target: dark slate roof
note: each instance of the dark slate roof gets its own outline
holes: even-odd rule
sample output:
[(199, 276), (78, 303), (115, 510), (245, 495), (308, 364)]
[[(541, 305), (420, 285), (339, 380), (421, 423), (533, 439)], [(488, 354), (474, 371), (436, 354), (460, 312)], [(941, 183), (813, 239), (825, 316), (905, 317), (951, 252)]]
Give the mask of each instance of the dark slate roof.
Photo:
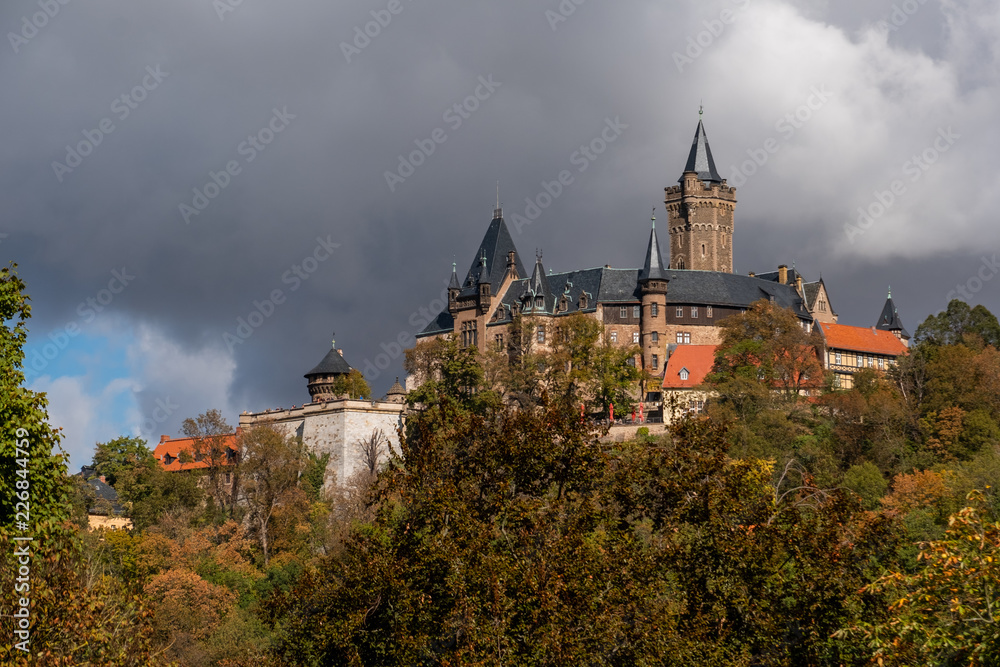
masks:
[(123, 507), (118, 502), (118, 495), (114, 488), (97, 478), (94, 478), (86, 481), (94, 489), (97, 500), (103, 500), (108, 501), (111, 505), (111, 509), (113, 513), (119, 514), (123, 511)]
[(461, 287), (457, 278), (456, 265), (457, 264), (453, 263), (453, 270), (449, 284), (449, 289), (460, 289)]
[[(462, 296), (468, 296), (477, 293), (476, 286), (481, 282), (489, 282), (498, 290), (506, 271), (507, 254), (511, 251), (515, 251), (516, 266), (519, 276), (527, 275), (508, 229), (501, 215), (492, 220), (477, 251), (465, 280), (462, 284)], [(485, 272), (481, 261), (485, 255)]]
[(420, 337), (449, 332), (453, 331), (454, 327), (454, 320), (451, 314), (447, 311), (443, 311), (436, 316), (416, 337)]
[(654, 279), (661, 280), (664, 276), (664, 264), (657, 237), (654, 222), (652, 227), (647, 249), (644, 265), (638, 277), (640, 281), (648, 279)]
[[(699, 118), (699, 121), (684, 172), (697, 172), (699, 179), (710, 182), (721, 183), (723, 179), (718, 173), (702, 122)], [(678, 182), (684, 181), (682, 175)]]
[(307, 378), (316, 375), (348, 374), (352, 369), (336, 349), (331, 349), (317, 366), (303, 376)]
[(773, 296), (775, 304), (790, 309), (803, 319), (812, 319), (794, 285), (784, 285), (760, 278), (720, 272), (671, 269), (665, 272), (669, 283), (666, 297), (667, 303), (740, 307), (746, 308), (756, 301)]
[(533, 272), (528, 284), (528, 288), (533, 296), (543, 296), (547, 297), (552, 295), (542, 262), (541, 257), (537, 257)]
[(903, 338), (909, 339), (910, 335), (905, 329), (899, 316), (895, 305), (892, 299), (890, 291), (883, 309), (876, 326), (877, 329), (888, 331), (900, 331)]
[(814, 308), (816, 300), (820, 291), (820, 287), (821, 283), (818, 281), (807, 283), (803, 283), (803, 290), (805, 294), (806, 301), (808, 308)]
[[(779, 271), (774, 271), (758, 274), (756, 274), (756, 277), (763, 280), (767, 280), (773, 282), (778, 282), (780, 277)], [(795, 268), (789, 268), (787, 271), (787, 282), (790, 284), (795, 284), (800, 275)]]

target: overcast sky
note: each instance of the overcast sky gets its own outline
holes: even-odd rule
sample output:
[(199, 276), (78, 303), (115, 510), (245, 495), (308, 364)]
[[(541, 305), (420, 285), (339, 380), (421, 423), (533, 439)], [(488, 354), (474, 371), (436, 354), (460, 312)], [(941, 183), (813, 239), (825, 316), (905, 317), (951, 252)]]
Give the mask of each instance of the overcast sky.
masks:
[[(453, 260), (466, 272), (495, 206), (497, 180), (507, 219), (525, 265), (538, 247), (555, 271), (599, 266), (636, 267), (643, 259), (651, 210), (680, 175), (703, 102), (705, 125), (720, 172), (739, 188), (734, 242), (736, 271), (764, 271), (792, 263), (809, 278), (824, 277), (842, 324), (873, 325), (890, 286), (904, 322), (910, 330), (956, 295), (999, 312), (996, 254), (1000, 250), (998, 146), (1000, 5), (996, 0), (802, 0), (646, 1), (569, 0), (443, 1), (192, 0), (91, 3), (78, 0), (10, 0), (0, 6), (3, 150), (0, 154), (0, 256), (18, 264), (33, 302), (28, 364), (31, 387), (49, 393), (51, 421), (63, 428), (74, 468), (89, 461), (94, 443), (123, 434), (177, 434), (182, 419), (218, 407), (235, 426), (239, 412), (302, 404), (308, 397), (303, 376), (329, 350), (331, 335), (380, 396), (403, 370), (394, 341), (412, 334), (450, 275)], [(564, 169), (573, 179), (529, 224), (530, 205)]]

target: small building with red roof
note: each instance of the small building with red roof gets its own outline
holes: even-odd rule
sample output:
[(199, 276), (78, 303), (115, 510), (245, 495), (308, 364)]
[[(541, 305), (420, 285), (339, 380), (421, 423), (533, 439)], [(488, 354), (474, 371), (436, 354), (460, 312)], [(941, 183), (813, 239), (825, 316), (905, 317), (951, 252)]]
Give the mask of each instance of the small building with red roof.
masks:
[[(184, 472), (208, 469), (213, 463), (210, 456), (206, 454), (207, 443), (199, 449), (195, 438), (172, 438), (168, 435), (161, 435), (160, 441), (156, 446), (153, 453), (161, 468), (170, 472)], [(234, 467), (238, 460), (239, 452), (238, 437), (240, 429), (233, 433), (222, 435), (219, 443), (225, 453), (214, 464), (222, 468)], [(230, 493), (234, 475), (231, 471), (225, 471), (222, 476), (222, 481), (227, 493)]]
[(904, 339), (895, 332), (874, 327), (859, 327), (827, 323), (820, 323), (820, 330), (825, 343), (823, 354), (824, 367), (834, 372), (834, 388), (851, 389), (854, 385), (854, 374), (865, 368), (884, 371), (894, 365), (899, 357), (906, 353), (907, 349)]
[(711, 392), (700, 388), (713, 368), (717, 346), (711, 345), (681, 345), (671, 346), (671, 348), (662, 379), (663, 405), (664, 421), (669, 422), (687, 413), (701, 413)]

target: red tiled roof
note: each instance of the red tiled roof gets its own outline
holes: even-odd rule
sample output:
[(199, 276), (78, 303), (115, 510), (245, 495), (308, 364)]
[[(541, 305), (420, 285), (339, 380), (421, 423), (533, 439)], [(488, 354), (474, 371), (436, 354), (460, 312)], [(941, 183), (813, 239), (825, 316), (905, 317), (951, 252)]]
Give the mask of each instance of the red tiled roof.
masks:
[[(714, 364), (716, 346), (706, 345), (679, 345), (670, 357), (667, 364), (662, 385), (663, 389), (688, 389), (696, 387), (704, 382), (705, 378), (711, 371)], [(682, 380), (680, 374), (683, 369), (688, 369), (688, 380)]]
[(821, 323), (822, 331), (828, 348), (884, 355), (897, 356), (904, 354), (907, 348), (892, 332), (865, 327), (857, 327), (845, 325)]
[[(187, 452), (193, 459), (195, 455), (193, 447), (194, 443), (194, 438), (180, 438), (172, 439), (168, 436), (161, 436), (161, 440), (154, 450), (154, 456), (164, 470), (171, 471), (202, 469), (209, 467), (209, 462), (205, 460), (183, 464), (178, 460), (181, 452)], [(237, 452), (236, 437), (237, 433), (223, 435), (224, 443), (231, 451)], [(170, 463), (165, 463), (165, 458), (170, 456)], [(229, 461), (225, 460), (221, 465), (230, 465)]]

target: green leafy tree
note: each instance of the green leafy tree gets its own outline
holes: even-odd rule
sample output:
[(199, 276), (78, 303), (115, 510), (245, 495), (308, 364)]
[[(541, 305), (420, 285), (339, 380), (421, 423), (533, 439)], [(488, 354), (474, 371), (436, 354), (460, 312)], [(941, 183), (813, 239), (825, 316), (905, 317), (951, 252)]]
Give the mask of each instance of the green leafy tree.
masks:
[(981, 304), (971, 308), (966, 302), (955, 298), (948, 305), (945, 311), (928, 317), (917, 329), (914, 336), (915, 343), (925, 342), (935, 346), (952, 345), (971, 340), (979, 339), (980, 344), (990, 345), (1000, 349), (1000, 323), (994, 315)]
[(93, 465), (98, 475), (103, 475), (110, 486), (114, 487), (117, 482), (118, 475), (121, 471), (131, 469), (137, 466), (142, 466), (155, 463), (155, 459), (145, 440), (137, 437), (121, 436), (106, 443), (98, 443), (93, 458)]
[(352, 368), (348, 374), (339, 376), (335, 381), (333, 385), (333, 393), (338, 396), (345, 395), (351, 398), (357, 399), (358, 398), (370, 400), (372, 395), (370, 387), (361, 372)]
[(66, 456), (59, 444), (61, 434), (48, 423), (46, 395), (25, 388), (23, 347), (27, 339), (27, 321), (32, 313), (28, 295), (24, 293), (25, 284), (16, 274), (16, 263), (0, 270), (0, 532), (12, 529), (16, 512), (24, 510), (17, 503), (28, 503), (29, 526), (66, 520), (71, 514), (70, 489), (66, 475)]

